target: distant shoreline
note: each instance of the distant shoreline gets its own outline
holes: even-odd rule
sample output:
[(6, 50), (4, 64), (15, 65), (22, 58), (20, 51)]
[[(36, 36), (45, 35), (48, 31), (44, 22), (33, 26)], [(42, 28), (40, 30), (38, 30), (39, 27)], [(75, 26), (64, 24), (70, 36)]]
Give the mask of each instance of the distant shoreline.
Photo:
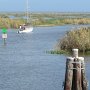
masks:
[[(37, 26), (44, 27), (57, 26), (68, 25), (72, 24), (73, 25), (81, 25), (90, 24), (90, 14), (89, 12), (85, 13), (78, 13), (74, 12), (76, 13), (68, 12), (69, 13), (65, 12), (60, 13), (56, 12), (58, 13), (31, 13), (30, 16), (31, 17), (30, 21), (31, 25), (36, 27)], [(0, 23), (1, 21), (0, 26), (0, 28), (4, 28), (3, 27), (7, 28), (11, 28), (18, 29), (19, 27), (19, 25), (26, 23), (25, 15), (22, 11), (22, 13), (18, 12), (20, 13), (0, 13)]]

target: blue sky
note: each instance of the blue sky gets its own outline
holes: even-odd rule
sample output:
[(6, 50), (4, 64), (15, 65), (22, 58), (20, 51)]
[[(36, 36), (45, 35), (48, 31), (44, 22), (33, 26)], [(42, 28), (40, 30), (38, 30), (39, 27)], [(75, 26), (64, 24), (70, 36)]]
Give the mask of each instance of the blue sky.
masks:
[[(90, 0), (29, 0), (29, 5), (30, 11), (37, 12), (41, 11), (46, 12), (48, 11), (53, 12), (90, 12)], [(25, 4), (26, 6), (26, 0), (0, 0), (0, 11), (25, 11), (26, 7)]]

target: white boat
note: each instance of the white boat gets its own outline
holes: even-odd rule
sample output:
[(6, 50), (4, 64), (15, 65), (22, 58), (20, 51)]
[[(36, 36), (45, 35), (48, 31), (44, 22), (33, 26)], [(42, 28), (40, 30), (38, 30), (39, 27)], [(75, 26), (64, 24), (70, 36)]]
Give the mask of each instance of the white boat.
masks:
[(33, 31), (33, 26), (30, 25), (30, 22), (28, 10), (28, 0), (27, 1), (27, 7), (26, 18), (27, 20), (26, 24), (20, 25), (18, 33), (29, 33)]
[(24, 26), (24, 29), (23, 27), (22, 29), (23, 25), (22, 27), (21, 25), (21, 30), (20, 27), (18, 33), (29, 33), (33, 31), (33, 27), (31, 26)]

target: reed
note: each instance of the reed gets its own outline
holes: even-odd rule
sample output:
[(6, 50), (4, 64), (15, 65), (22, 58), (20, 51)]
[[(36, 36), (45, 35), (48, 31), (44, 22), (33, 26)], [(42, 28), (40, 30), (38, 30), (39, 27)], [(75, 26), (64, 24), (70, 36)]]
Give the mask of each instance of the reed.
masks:
[(67, 54), (68, 55), (70, 53), (63, 50), (49, 50), (51, 51), (46, 51), (46, 53), (55, 54)]
[[(55, 13), (57, 14), (53, 13), (45, 13), (47, 14), (43, 13), (38, 14), (40, 13), (33, 14), (35, 13), (31, 14), (32, 19), (31, 20), (33, 26), (55, 26), (59, 25), (57, 26), (69, 24), (74, 24), (78, 25), (83, 24), (90, 24), (90, 16), (89, 18), (90, 15), (88, 14), (84, 14), (86, 15), (82, 14), (68, 14), (62, 13), (64, 14), (60, 13)], [(26, 22), (25, 18), (22, 17), (24, 17), (24, 13), (10, 13), (12, 14), (8, 13), (4, 13), (6, 14), (0, 14), (0, 28), (4, 27), (9, 28), (18, 28), (20, 24), (22, 24)], [(14, 16), (14, 18), (10, 18), (10, 16)]]
[(16, 28), (16, 30), (19, 26), (19, 25), (24, 23), (25, 21), (22, 19), (15, 19), (5, 18), (1, 18), (0, 16), (0, 28), (4, 28), (2, 27), (9, 28)]
[(73, 48), (77, 48), (81, 51), (79, 52), (89, 52), (90, 50), (90, 27), (83, 27), (81, 28), (76, 30), (72, 30), (66, 33), (66, 35), (61, 39), (59, 41), (57, 45), (58, 49), (61, 50), (71, 51)]

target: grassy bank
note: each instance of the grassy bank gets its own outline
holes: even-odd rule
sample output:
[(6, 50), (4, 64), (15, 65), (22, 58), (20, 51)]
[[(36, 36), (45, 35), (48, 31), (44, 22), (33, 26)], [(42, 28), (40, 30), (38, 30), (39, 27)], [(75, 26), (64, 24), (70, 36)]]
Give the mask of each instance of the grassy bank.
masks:
[(78, 48), (80, 52), (87, 52), (85, 53), (90, 52), (90, 27), (83, 27), (81, 28), (80, 28), (76, 30), (72, 30), (66, 33), (66, 35), (61, 39), (60, 40), (58, 43), (57, 48), (58, 46), (58, 50), (61, 50), (70, 51), (74, 48)]
[(15, 20), (8, 18), (0, 18), (0, 28), (5, 28), (3, 27), (8, 28), (18, 28), (20, 24), (23, 24), (24, 22), (24, 20), (18, 19), (13, 19)]
[[(76, 25), (85, 24), (90, 24), (90, 14), (88, 13), (31, 13), (31, 15), (28, 15), (31, 17), (30, 21), (31, 21), (33, 26), (54, 26), (58, 25), (73, 24), (78, 24)], [(24, 18), (25, 14), (23, 13), (0, 13), (0, 28), (4, 27), (9, 28), (18, 28), (20, 24), (25, 23), (26, 23), (26, 19)]]

